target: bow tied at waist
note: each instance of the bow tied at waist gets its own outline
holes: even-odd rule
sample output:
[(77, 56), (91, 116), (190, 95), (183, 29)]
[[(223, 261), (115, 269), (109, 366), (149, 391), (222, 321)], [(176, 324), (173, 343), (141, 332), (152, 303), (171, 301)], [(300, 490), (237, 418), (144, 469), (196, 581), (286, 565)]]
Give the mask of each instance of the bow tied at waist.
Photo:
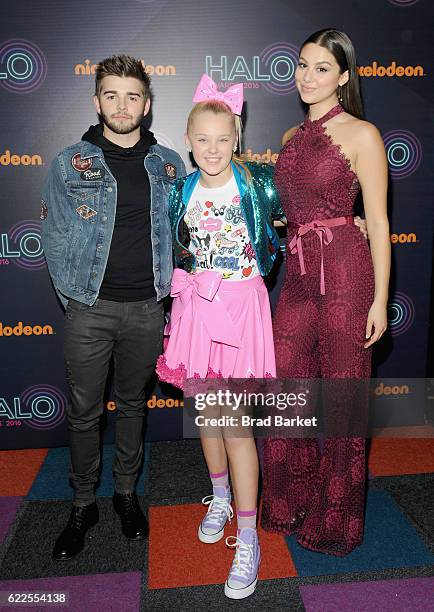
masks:
[(222, 276), (216, 272), (208, 271), (204, 271), (197, 274), (188, 273), (181, 269), (177, 268), (174, 272), (171, 287), (171, 296), (176, 297), (186, 292), (190, 295), (193, 291), (203, 298), (208, 301), (212, 301), (222, 281)]
[(195, 309), (199, 323), (204, 325), (211, 339), (218, 342), (239, 348), (241, 344), (239, 333), (228, 313), (226, 307), (217, 293), (222, 281), (222, 275), (214, 271), (208, 270), (195, 274), (191, 274), (177, 267), (173, 273), (171, 289), (171, 296), (175, 298), (172, 305), (170, 321), (166, 329), (166, 334), (173, 328), (182, 316), (187, 308)]
[(306, 274), (305, 262), (304, 261), (302, 241), (303, 236), (312, 231), (318, 236), (320, 244), (321, 263), (320, 280), (320, 291), (323, 296), (325, 293), (324, 261), (324, 255), (323, 251), (324, 247), (329, 245), (333, 239), (333, 234), (330, 228), (348, 224), (353, 224), (354, 220), (352, 216), (345, 216), (336, 218), (320, 220), (316, 220), (299, 226), (297, 232), (293, 237), (289, 243), (289, 249), (292, 254), (298, 254), (300, 267), (300, 275), (302, 276)]

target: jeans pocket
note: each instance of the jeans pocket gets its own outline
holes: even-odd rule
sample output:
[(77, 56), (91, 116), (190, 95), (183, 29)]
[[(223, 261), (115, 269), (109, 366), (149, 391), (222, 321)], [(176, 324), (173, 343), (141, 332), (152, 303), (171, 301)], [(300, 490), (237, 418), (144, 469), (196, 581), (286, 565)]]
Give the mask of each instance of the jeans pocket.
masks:
[(73, 299), (69, 299), (66, 308), (65, 315), (66, 319), (71, 320), (73, 319), (74, 313), (82, 312), (88, 309), (90, 307), (86, 304)]

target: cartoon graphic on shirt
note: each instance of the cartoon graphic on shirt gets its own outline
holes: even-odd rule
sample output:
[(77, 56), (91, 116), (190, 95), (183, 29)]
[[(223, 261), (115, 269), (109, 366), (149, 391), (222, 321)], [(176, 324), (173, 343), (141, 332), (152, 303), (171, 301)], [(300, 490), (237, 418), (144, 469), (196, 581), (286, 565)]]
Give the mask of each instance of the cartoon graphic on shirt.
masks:
[(237, 207), (230, 205), (226, 211), (225, 216), (226, 221), (230, 222), (234, 225), (237, 225), (244, 222), (241, 209)]
[(256, 259), (256, 257), (255, 252), (251, 243), (252, 242), (250, 242), (245, 245), (243, 249), (242, 254), (249, 262), (249, 263), (253, 260), (251, 259)]
[(193, 225), (197, 225), (199, 222), (201, 218), (202, 214), (202, 206), (200, 202), (196, 201), (192, 208), (189, 208), (188, 212), (186, 214), (186, 219), (187, 223)]
[(223, 216), (226, 208), (227, 208), (225, 205), (221, 206), (216, 206), (214, 205), (211, 209), (212, 213), (217, 217), (219, 216)]
[(210, 232), (215, 232), (220, 230), (222, 226), (223, 223), (221, 219), (208, 218), (208, 219), (201, 220), (199, 223), (199, 229), (202, 230)]
[[(242, 236), (246, 234), (247, 233), (247, 229), (245, 225), (237, 229), (230, 234), (232, 238), (234, 238)], [(225, 228), (227, 227), (226, 225)]]
[(233, 195), (237, 187), (234, 179), (221, 188), (211, 189), (196, 185), (185, 215), (185, 219), (190, 235), (190, 251), (195, 255), (198, 270), (210, 269), (220, 272), (224, 280), (244, 280), (249, 279), (259, 274), (254, 250), (250, 242), (240, 203), (240, 197), (238, 193)]
[(237, 240), (229, 240), (226, 235), (219, 232), (215, 234), (214, 238), (216, 246), (218, 247), (218, 252), (222, 255), (226, 253), (226, 252), (230, 254), (235, 253), (239, 254), (239, 250), (237, 250), (238, 244)]
[(196, 236), (195, 238), (199, 244), (199, 246), (202, 250), (204, 252), (208, 252), (211, 238), (210, 234), (209, 233), (204, 237)]

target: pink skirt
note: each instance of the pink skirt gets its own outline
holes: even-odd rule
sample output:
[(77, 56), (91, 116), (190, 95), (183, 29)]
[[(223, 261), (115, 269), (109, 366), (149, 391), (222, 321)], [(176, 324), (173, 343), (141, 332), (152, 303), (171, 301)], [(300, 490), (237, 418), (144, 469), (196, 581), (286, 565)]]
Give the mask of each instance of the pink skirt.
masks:
[(187, 378), (227, 377), (238, 378), (264, 378), (276, 376), (275, 359), (270, 306), (268, 292), (261, 276), (244, 281), (223, 281), (221, 274), (208, 270), (195, 274), (189, 274), (181, 269), (175, 269), (172, 280), (171, 293), (173, 299), (170, 322), (166, 326), (164, 334), (168, 337), (164, 354), (158, 358), (156, 370), (160, 380), (170, 383), (182, 389)]

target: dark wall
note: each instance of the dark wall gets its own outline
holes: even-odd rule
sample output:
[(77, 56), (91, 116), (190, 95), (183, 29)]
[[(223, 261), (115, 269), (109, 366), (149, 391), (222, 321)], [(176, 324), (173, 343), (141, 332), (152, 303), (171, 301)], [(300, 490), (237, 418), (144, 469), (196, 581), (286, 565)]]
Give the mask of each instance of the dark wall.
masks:
[[(431, 89), (432, 57), (430, 50), (432, 8), (429, 0), (331, 0), (323, 3), (316, 0), (215, 2), (211, 1), (135, 0), (97, 2), (93, 0), (67, 2), (17, 0), (2, 7), (0, 38), (1, 145), (0, 150), (1, 203), (0, 216), (0, 449), (63, 445), (68, 441), (64, 413), (67, 395), (62, 356), (63, 314), (51, 286), (40, 245), (39, 218), (41, 188), (51, 160), (60, 149), (79, 140), (90, 124), (97, 121), (91, 100), (93, 89), (92, 66), (108, 55), (125, 52), (143, 59), (153, 74), (154, 103), (152, 127), (160, 143), (175, 148), (188, 163), (183, 134), (193, 92), (201, 74), (206, 71), (224, 88), (237, 81), (245, 82), (246, 112), (245, 151), (275, 162), (284, 130), (302, 120), (303, 113), (293, 82), (299, 44), (313, 31), (330, 25), (347, 31), (356, 45), (367, 118), (383, 133), (390, 166), (390, 209), (393, 261), (390, 307), (390, 331), (375, 353), (374, 373), (381, 378), (424, 377), (426, 367), (432, 252), (432, 189), (428, 176), (433, 165), (432, 140), (433, 134)], [(179, 406), (149, 407), (148, 437), (170, 438), (182, 435)], [(377, 397), (378, 410), (399, 411), (411, 400), (411, 387), (404, 397)], [(112, 435), (112, 402), (106, 411), (108, 420), (107, 441)], [(271, 297), (275, 304), (282, 278), (283, 266)], [(177, 399), (170, 388), (165, 390), (171, 405)], [(155, 389), (158, 398), (165, 396), (160, 388)]]

